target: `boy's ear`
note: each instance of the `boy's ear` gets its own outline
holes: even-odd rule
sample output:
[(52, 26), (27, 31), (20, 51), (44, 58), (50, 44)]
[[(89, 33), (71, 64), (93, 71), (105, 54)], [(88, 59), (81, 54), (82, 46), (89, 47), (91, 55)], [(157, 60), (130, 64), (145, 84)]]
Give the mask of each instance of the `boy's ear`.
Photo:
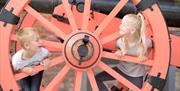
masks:
[(29, 43), (27, 42), (24, 43), (24, 48), (27, 49), (29, 49)]

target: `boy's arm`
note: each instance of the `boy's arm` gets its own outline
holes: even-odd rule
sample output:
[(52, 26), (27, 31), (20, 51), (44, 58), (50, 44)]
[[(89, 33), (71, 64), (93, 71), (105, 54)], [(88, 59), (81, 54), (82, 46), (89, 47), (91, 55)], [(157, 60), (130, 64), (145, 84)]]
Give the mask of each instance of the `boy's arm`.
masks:
[(21, 71), (32, 76), (38, 73), (39, 72), (32, 69), (34, 68), (30, 67), (25, 67), (21, 69)]
[(14, 70), (16, 71), (21, 69), (28, 65), (30, 62), (28, 61), (24, 63), (16, 61), (15, 63), (13, 60), (12, 65)]
[(23, 72), (29, 74), (33, 71), (32, 67), (25, 67), (20, 70)]
[(40, 62), (40, 65), (42, 65), (46, 68), (44, 69), (47, 69), (50, 63), (50, 59), (48, 58), (45, 59)]

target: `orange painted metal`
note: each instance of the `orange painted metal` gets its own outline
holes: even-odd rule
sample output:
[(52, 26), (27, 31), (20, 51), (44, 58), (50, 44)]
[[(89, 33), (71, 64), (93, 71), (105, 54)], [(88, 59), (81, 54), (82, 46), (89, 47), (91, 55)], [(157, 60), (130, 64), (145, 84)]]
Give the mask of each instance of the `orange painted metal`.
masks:
[(120, 82), (118, 83), (119, 89), (122, 89), (122, 91), (128, 91), (128, 87), (127, 87), (121, 83)]
[[(1, 43), (0, 50), (0, 73), (1, 81), (1, 85), (4, 91), (8, 91), (12, 90), (17, 91), (19, 90), (19, 88), (14, 77), (10, 63), (11, 63), (10, 60), (9, 48), (10, 46), (10, 37), (12, 30), (14, 26), (9, 24), (8, 23), (6, 27), (2, 26), (5, 24), (2, 22), (0, 22), (0, 35), (1, 33), (0, 38), (1, 36), (0, 45)], [(22, 11), (24, 6), (30, 2), (27, 0), (20, 1), (14, 0), (10, 0), (6, 7), (5, 7), (9, 12), (13, 6), (14, 9), (12, 13), (18, 16), (19, 16)], [(11, 86), (8, 85), (12, 84), (11, 85)], [(10, 82), (12, 83), (9, 83)]]
[[(95, 80), (93, 68), (98, 67), (105, 71), (115, 78), (125, 86), (135, 91), (150, 91), (152, 87), (150, 84), (145, 82), (142, 89), (140, 89), (133, 84), (115, 71), (101, 60), (102, 56), (104, 58), (117, 59), (115, 60), (119, 61), (123, 60), (129, 62), (146, 65), (150, 66), (149, 74), (155, 76), (161, 73), (160, 77), (164, 79), (166, 77), (170, 59), (170, 46), (168, 34), (166, 25), (161, 13), (157, 5), (156, 4), (151, 7), (155, 10), (152, 12), (149, 8), (141, 13), (146, 17), (146, 22), (148, 29), (148, 35), (152, 37), (153, 42), (152, 57), (145, 62), (139, 62), (136, 57), (129, 56), (125, 56), (121, 58), (118, 58), (111, 52), (116, 51), (115, 44), (116, 39), (120, 36), (118, 32), (118, 27), (122, 20), (115, 18), (116, 15), (127, 2), (129, 0), (121, 0), (115, 7), (109, 15), (106, 15), (93, 11), (93, 15), (90, 9), (91, 0), (85, 0), (85, 13), (80, 13), (73, 9), (71, 11), (71, 5), (68, 4), (68, 0), (62, 0), (63, 4), (58, 6), (55, 10), (55, 13), (61, 15), (65, 14), (64, 17), (67, 18), (70, 24), (66, 24), (58, 21), (53, 17), (52, 22), (47, 20), (43, 16), (28, 5), (28, 0), (19, 1), (15, 0), (11, 0), (5, 8), (9, 11), (11, 7), (15, 7), (13, 13), (18, 16), (19, 16), (23, 9), (28, 12), (27, 17), (32, 18), (31, 22), (27, 24), (28, 18), (23, 21), (22, 27), (30, 26), (36, 21), (40, 22), (42, 26), (46, 28), (53, 33), (58, 37), (64, 40), (63, 44), (56, 42), (44, 40), (43, 43), (49, 50), (58, 51), (62, 51), (63, 55), (57, 57), (51, 60), (50, 68), (51, 67), (63, 62), (67, 63), (65, 65), (48, 85), (41, 90), (46, 91), (56, 91), (58, 87), (64, 79), (71, 69), (75, 70), (74, 83), (74, 91), (80, 91), (81, 85), (82, 84), (78, 79), (82, 80), (82, 72), (86, 72), (91, 85), (93, 91), (99, 91)], [(0, 22), (0, 31), (1, 37), (0, 42), (1, 46), (0, 55), (0, 78), (1, 76), (0, 82), (4, 91), (8, 91), (11, 89), (15, 91), (20, 90), (16, 82), (16, 81), (25, 77), (29, 75), (23, 73), (19, 73), (15, 74), (12, 72), (10, 60), (9, 49), (11, 40), (16, 40), (16, 36), (11, 33), (13, 30), (13, 25), (7, 24), (7, 26), (3, 28), (3, 22)], [(82, 40), (85, 36), (89, 36), (89, 44), (85, 46), (90, 50), (88, 53), (89, 58), (83, 61), (81, 65), (79, 65), (79, 58), (77, 50), (79, 46), (83, 45)], [(180, 43), (173, 36), (171, 39), (176, 48), (180, 48), (176, 46)], [(45, 70), (44, 66), (37, 66), (33, 68), (38, 71)], [(174, 64), (178, 64), (178, 58), (175, 58), (176, 61), (171, 62)], [(141, 0), (132, 0), (135, 5)], [(110, 52), (104, 51), (103, 49), (113, 50)], [(175, 54), (180, 51), (171, 51)], [(76, 8), (73, 5), (72, 8)], [(5, 68), (6, 72), (3, 72)], [(174, 38), (176, 40), (173, 42)], [(93, 56), (90, 54), (93, 53)], [(11, 82), (11, 85), (8, 83)]]

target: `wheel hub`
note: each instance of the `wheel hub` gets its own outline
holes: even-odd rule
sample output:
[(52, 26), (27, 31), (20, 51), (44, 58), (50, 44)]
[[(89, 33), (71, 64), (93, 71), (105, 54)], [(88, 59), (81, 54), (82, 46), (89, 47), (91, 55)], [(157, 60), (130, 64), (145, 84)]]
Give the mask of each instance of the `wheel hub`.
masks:
[(63, 51), (66, 62), (68, 64), (72, 67), (76, 69), (85, 69), (92, 68), (98, 61), (101, 57), (100, 57), (102, 49), (102, 48), (99, 41), (97, 37), (96, 37), (92, 34), (88, 32), (77, 32), (70, 35), (70, 36), (64, 44), (65, 44), (64, 47), (64, 51)]

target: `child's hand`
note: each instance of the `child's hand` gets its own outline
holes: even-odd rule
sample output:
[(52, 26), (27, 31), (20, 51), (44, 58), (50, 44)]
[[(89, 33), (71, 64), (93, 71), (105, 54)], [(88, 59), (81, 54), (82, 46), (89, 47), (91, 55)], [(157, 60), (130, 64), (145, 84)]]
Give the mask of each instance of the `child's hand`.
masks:
[(142, 62), (147, 60), (148, 58), (145, 56), (139, 56), (138, 59), (139, 61), (143, 61)]
[(21, 70), (24, 72), (32, 76), (38, 73), (39, 72), (32, 69), (34, 68), (30, 67), (25, 67)]
[(121, 57), (125, 55), (125, 52), (120, 51), (122, 50), (117, 50), (115, 53), (116, 56)]
[(50, 60), (48, 58), (44, 59), (41, 63), (40, 61), (40, 65), (42, 65), (47, 69), (50, 63)]
[(35, 70), (31, 70), (33, 71), (29, 74), (32, 76), (38, 74), (39, 72)]

